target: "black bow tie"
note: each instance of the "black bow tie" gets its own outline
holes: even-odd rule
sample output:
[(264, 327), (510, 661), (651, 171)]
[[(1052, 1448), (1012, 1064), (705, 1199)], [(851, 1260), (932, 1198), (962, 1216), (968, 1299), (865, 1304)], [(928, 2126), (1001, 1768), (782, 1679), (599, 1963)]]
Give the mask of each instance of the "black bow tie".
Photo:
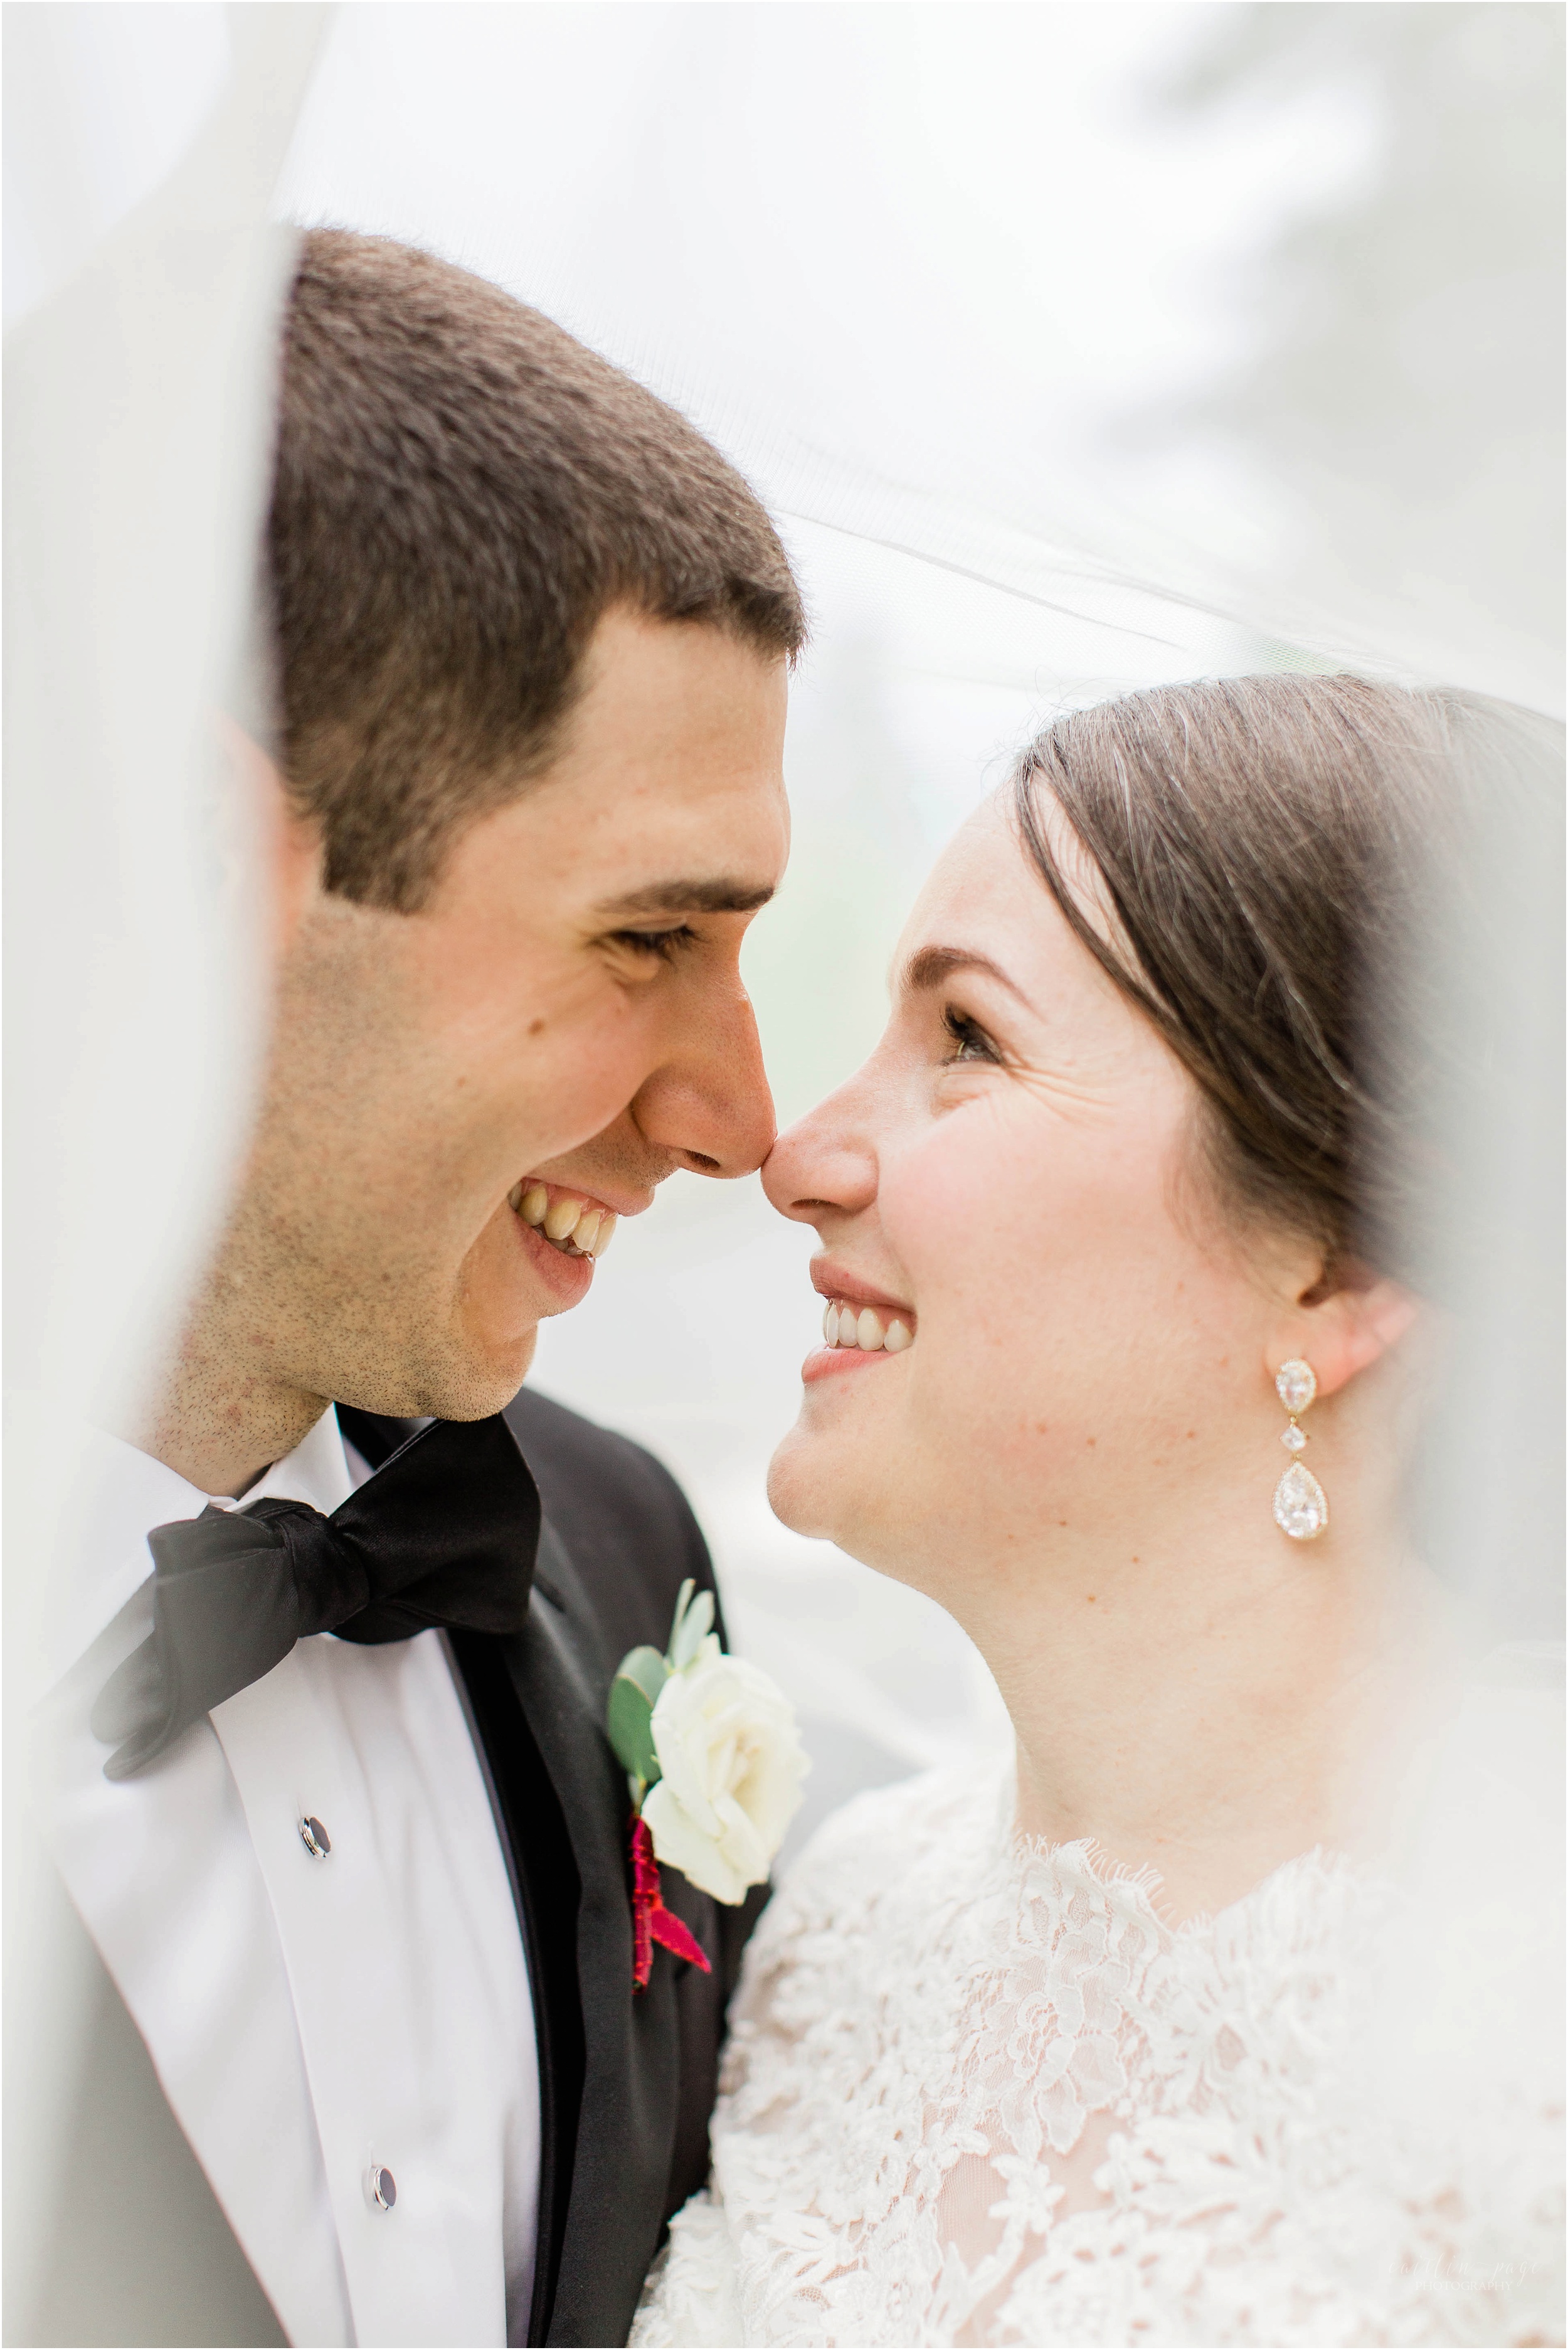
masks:
[(538, 1492), (503, 1417), (473, 1423), (436, 1422), (410, 1440), (330, 1517), (304, 1503), (266, 1498), (243, 1513), (207, 1507), (199, 1517), (156, 1527), (147, 1536), (154, 1562), (152, 1635), (110, 1675), (92, 1711), (92, 1732), (117, 1749), (103, 1768), (115, 1781), (140, 1773), (193, 1722), (272, 1670), (302, 1638), (324, 1632), (366, 1645), (404, 1640), (433, 1625), (505, 1634), (525, 1624), (540, 1525)]

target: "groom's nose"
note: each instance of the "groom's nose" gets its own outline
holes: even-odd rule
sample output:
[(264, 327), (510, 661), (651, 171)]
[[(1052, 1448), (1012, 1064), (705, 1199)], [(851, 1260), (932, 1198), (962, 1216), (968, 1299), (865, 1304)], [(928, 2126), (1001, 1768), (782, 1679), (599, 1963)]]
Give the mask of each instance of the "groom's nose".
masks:
[(754, 1171), (768, 1155), (777, 1128), (753, 1007), (736, 977), (730, 988), (686, 1007), (667, 1055), (640, 1088), (630, 1106), (630, 1116), (642, 1136), (677, 1165), (715, 1178), (737, 1178)]

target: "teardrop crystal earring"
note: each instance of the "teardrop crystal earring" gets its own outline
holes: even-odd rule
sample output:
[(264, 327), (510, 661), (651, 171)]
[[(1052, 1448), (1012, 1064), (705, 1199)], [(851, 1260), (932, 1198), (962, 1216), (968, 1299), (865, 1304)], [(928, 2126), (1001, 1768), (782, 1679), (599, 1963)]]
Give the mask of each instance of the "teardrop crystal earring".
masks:
[[(1319, 1536), (1328, 1523), (1328, 1503), (1320, 1482), (1297, 1457), (1281, 1475), (1273, 1497), (1273, 1519), (1283, 1533), (1295, 1541), (1307, 1541)], [(1313, 1403), (1318, 1388), (1314, 1372), (1306, 1361), (1294, 1357), (1282, 1365), (1275, 1377), (1276, 1392), (1290, 1416), (1289, 1425), (1282, 1434), (1281, 1442), (1293, 1456), (1303, 1452), (1309, 1440), (1298, 1425), (1298, 1417)]]

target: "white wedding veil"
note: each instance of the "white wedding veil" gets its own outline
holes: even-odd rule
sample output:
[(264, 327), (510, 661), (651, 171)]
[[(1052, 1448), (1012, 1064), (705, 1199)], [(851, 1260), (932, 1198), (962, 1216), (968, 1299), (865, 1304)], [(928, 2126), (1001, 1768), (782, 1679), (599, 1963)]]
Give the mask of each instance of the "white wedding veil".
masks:
[[(66, 7), (5, 9), (5, 1033), (7, 1073), (5, 1566), (5, 2337), (26, 2342), (46, 2213), (57, 2206), (88, 1999), (28, 1824), (26, 1718), (67, 1641), (77, 1432), (84, 1417), (114, 1422), (156, 1366), (213, 1232), (246, 1130), (261, 1029), (257, 875), (213, 723), (219, 708), (254, 714), (252, 584), (268, 468), (276, 328), (295, 240), (268, 218), (274, 189), (324, 22), (319, 8)], [(119, 2339), (109, 2307), (99, 2340)]]
[[(1483, 1041), (1428, 1106), (1453, 1146), (1432, 1285), (1453, 1317), (1446, 1393), (1435, 1407), (1417, 1498), (1423, 1540), (1489, 1629), (1478, 1638), (1477, 1777), (1438, 1777), (1445, 1808), (1410, 1826), (1411, 1863), (1446, 1921), (1429, 1996), (1400, 2042), (1406, 2077), (1456, 2064), (1490, 2030), (1544, 2056), (1556, 1959), (1546, 1899), (1562, 1866), (1549, 1799), (1562, 1785), (1562, 9), (1541, 0), (1404, 0), (1404, 5), (461, 4), (6, 8), (8, 1042), (7, 1685), (16, 1715), (48, 1669), (52, 1565), (69, 1534), (70, 1429), (151, 1376), (220, 1211), (243, 1145), (262, 1020), (244, 811), (230, 796), (211, 717), (224, 705), (254, 713), (253, 596), (278, 317), (296, 222), (393, 234), (432, 247), (545, 310), (682, 408), (748, 473), (777, 515), (804, 577), (814, 639), (798, 677), (787, 746), (796, 815), (793, 873), (753, 935), (748, 966), (783, 1118), (852, 1067), (875, 1039), (883, 966), (914, 884), (946, 834), (1056, 711), (1146, 683), (1277, 669), (1358, 668), (1499, 697), (1521, 714), (1499, 719), (1475, 754), (1482, 816), (1462, 890), (1435, 876), (1424, 984)], [(714, 1544), (738, 1645), (763, 1653), (799, 1706), (816, 1767), (805, 1825), (857, 1788), (961, 1752), (995, 1728), (997, 1700), (956, 1628), (917, 1596), (777, 1527), (761, 1498), (814, 1323), (804, 1236), (766, 1211), (754, 1182), (720, 1189), (679, 1177), (653, 1212), (621, 1235), (584, 1308), (545, 1331), (535, 1378), (659, 1451), (687, 1483)], [(11, 2285), (26, 2305), (24, 2174), (42, 2193), (68, 2094), (69, 1985), (54, 1981), (14, 1815), (6, 1848), (15, 2081)], [(1532, 1897), (1494, 1918), (1474, 1889), (1441, 1880), (1460, 1821), (1506, 1827)]]

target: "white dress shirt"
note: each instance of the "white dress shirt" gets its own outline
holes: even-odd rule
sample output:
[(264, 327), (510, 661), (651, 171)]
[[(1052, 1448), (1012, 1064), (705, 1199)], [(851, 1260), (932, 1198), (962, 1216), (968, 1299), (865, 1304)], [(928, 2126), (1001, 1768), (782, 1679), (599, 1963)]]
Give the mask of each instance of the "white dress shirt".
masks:
[[(71, 1895), (149, 2047), (166, 2095), (287, 2335), (297, 2345), (498, 2345), (525, 2339), (537, 2213), (539, 2108), (534, 2013), (524, 1949), (483, 1769), (443, 1635), (370, 1647), (317, 1636), (190, 1731), (140, 1777), (111, 1783), (87, 1717), (103, 1680), (151, 1629), (149, 1529), (198, 1514), (210, 1499), (157, 1461), (92, 1430), (81, 1450), (77, 1575), (64, 1610), (64, 1674), (50, 1700), (54, 1850)], [(366, 1475), (329, 1409), (300, 1446), (232, 1508), (275, 1495), (333, 1511)], [(396, 2201), (382, 2210), (369, 2189), (373, 2166), (391, 2173)], [(307, 1817), (326, 1828), (330, 1852), (314, 1858), (299, 1831)]]

